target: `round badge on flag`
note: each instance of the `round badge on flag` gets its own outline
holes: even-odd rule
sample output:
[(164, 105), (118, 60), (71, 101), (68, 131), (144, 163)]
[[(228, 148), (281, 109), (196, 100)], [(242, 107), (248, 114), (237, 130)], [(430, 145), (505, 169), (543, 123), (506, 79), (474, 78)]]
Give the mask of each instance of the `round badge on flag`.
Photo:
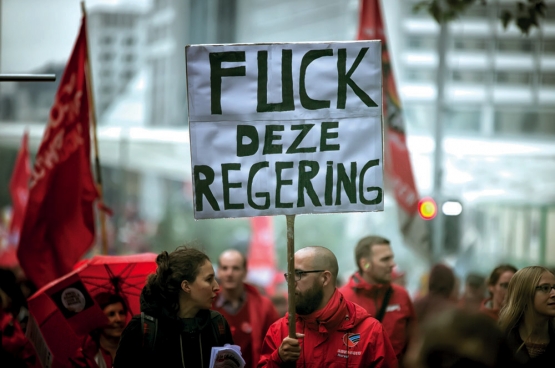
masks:
[(66, 309), (72, 312), (77, 313), (81, 312), (85, 307), (85, 298), (82, 292), (75, 288), (70, 287), (64, 290), (61, 296), (61, 300), (63, 304)]

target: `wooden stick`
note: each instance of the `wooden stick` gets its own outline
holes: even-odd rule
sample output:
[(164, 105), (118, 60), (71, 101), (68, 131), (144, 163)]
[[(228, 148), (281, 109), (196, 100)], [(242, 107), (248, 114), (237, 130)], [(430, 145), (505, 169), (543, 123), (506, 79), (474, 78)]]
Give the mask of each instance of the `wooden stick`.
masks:
[[(92, 73), (89, 55), (90, 55), (90, 50), (87, 30), (85, 30), (87, 35), (86, 74), (87, 87), (88, 93), (91, 127), (93, 139), (94, 152), (95, 168), (97, 189), (100, 203), (104, 203), (103, 196), (103, 191), (101, 171), (97, 134), (96, 114), (93, 90)], [(102, 254), (107, 255), (108, 253), (108, 248), (106, 228), (106, 216), (104, 211), (102, 208), (99, 212), (101, 233)], [(81, 1), (81, 8), (83, 16), (86, 20), (86, 10), (84, 1)]]
[(18, 82), (22, 81), (29, 82), (37, 82), (56, 81), (56, 74), (0, 74), (0, 82)]
[(289, 315), (288, 319), (289, 329), (289, 337), (296, 339), (296, 314), (295, 291), (295, 286), (296, 282), (295, 277), (294, 252), (294, 227), (295, 215), (286, 215), (287, 229), (287, 251), (288, 273), (288, 309)]

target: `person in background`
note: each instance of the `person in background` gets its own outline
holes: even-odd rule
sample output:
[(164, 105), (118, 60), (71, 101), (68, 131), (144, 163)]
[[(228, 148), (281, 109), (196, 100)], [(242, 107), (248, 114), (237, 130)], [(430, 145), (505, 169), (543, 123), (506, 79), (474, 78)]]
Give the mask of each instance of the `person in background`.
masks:
[(470, 272), (465, 279), (464, 289), (461, 297), (459, 301), (459, 306), (465, 309), (473, 311), (478, 311), (485, 297), (486, 288), (485, 277), (477, 273)]
[(247, 260), (238, 250), (226, 250), (219, 256), (217, 275), (221, 290), (212, 308), (221, 313), (229, 323), (234, 342), (241, 347), (242, 354), (246, 367), (252, 367), (258, 362), (264, 336), (272, 323), (276, 321), (279, 317), (270, 299), (262, 295), (255, 287), (245, 283), (247, 272)]
[(416, 317), (410, 296), (404, 288), (392, 282), (392, 271), (395, 265), (394, 256), (389, 240), (379, 236), (367, 236), (360, 240), (355, 249), (355, 260), (359, 271), (351, 276), (347, 284), (340, 288), (340, 292), (344, 295), (346, 299), (359, 305), (366, 309), (369, 314), (381, 321), (394, 349), (398, 359), (401, 360), (403, 354), (406, 349), (411, 326)]
[(103, 311), (109, 321), (107, 325), (94, 331), (88, 336), (85, 339), (82, 346), (72, 359), (73, 366), (77, 367), (100, 368), (110, 368), (115, 357), (122, 333), (126, 325), (127, 319), (127, 307), (123, 298), (119, 295), (103, 292), (94, 296), (94, 299)]
[(277, 293), (279, 294), (272, 295), (271, 300), (277, 312), (279, 318), (284, 317), (288, 310), (288, 306), (287, 295)]
[(515, 360), (504, 335), (493, 320), (480, 313), (456, 308), (452, 308), (440, 312), (420, 325), (418, 331), (411, 340), (404, 362), (404, 367), (409, 368), (517, 368), (518, 364)]
[(423, 297), (414, 301), (414, 307), (417, 320), (420, 323), (424, 321), (429, 317), (433, 317), (443, 310), (456, 307), (457, 303), (457, 297), (455, 288), (456, 280), (454, 273), (450, 267), (442, 264), (436, 264), (431, 269), (428, 280), (428, 293)]
[(17, 284), (15, 275), (11, 270), (0, 268), (0, 367), (7, 367), (21, 368), (26, 367), (42, 367), (40, 363), (33, 345), (26, 337), (17, 319), (21, 306), (24, 301), (19, 285)]
[[(156, 273), (149, 276), (141, 294), (141, 311), (145, 314), (143, 322), (140, 315), (134, 316), (123, 332), (114, 363), (115, 368), (134, 367), (162, 367), (166, 368), (183, 367), (208, 368), (210, 360), (212, 347), (234, 343), (228, 323), (220, 313), (210, 310), (219, 289), (211, 262), (206, 254), (194, 248), (180, 247), (170, 253), (164, 251), (156, 258), (157, 268)], [(154, 327), (146, 329), (149, 324), (147, 320), (156, 320)]]
[(488, 290), (490, 297), (484, 300), (479, 310), (496, 320), (498, 319), (500, 309), (501, 309), (505, 302), (505, 298), (510, 279), (517, 272), (517, 268), (508, 264), (503, 264), (496, 267), (489, 276), (487, 283)]
[(555, 366), (555, 275), (546, 268), (538, 266), (530, 266), (517, 271), (510, 280), (507, 292), (506, 301), (500, 312), (498, 322), (501, 329), (506, 335), (510, 346), (514, 354), (524, 366), (538, 368)]
[(296, 338), (289, 337), (288, 315), (278, 320), (270, 327), (264, 340), (261, 358), (257, 367), (291, 367), (291, 366), (312, 368), (319, 367), (355, 367), (394, 368), (398, 365), (395, 353), (381, 324), (373, 318), (361, 307), (345, 299), (336, 286), (336, 279), (338, 272), (338, 264), (335, 256), (328, 248), (314, 246), (300, 249), (294, 254), (296, 325), (295, 323)]

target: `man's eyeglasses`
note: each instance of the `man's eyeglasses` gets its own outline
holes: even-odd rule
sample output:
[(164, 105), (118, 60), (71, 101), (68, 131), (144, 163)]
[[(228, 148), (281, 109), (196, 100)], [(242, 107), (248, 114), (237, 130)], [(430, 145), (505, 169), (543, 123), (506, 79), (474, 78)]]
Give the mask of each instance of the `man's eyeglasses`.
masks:
[(541, 284), (543, 285), (536, 286), (536, 290), (541, 291), (542, 293), (549, 294), (552, 289), (555, 290), (555, 285), (545, 284)]
[[(305, 274), (312, 273), (325, 272), (325, 270), (312, 270), (310, 271), (295, 271), (294, 273), (295, 277), (295, 281), (300, 281), (303, 275)], [(284, 276), (287, 281), (288, 279), (288, 273), (285, 273)]]

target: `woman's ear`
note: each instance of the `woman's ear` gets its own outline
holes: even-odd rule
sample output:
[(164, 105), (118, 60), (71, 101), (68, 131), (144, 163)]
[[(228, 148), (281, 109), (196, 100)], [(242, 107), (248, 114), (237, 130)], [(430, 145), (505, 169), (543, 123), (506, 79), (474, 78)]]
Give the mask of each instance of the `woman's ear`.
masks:
[(181, 288), (184, 292), (189, 293), (191, 289), (190, 290), (190, 286), (187, 280), (183, 280), (181, 284)]

